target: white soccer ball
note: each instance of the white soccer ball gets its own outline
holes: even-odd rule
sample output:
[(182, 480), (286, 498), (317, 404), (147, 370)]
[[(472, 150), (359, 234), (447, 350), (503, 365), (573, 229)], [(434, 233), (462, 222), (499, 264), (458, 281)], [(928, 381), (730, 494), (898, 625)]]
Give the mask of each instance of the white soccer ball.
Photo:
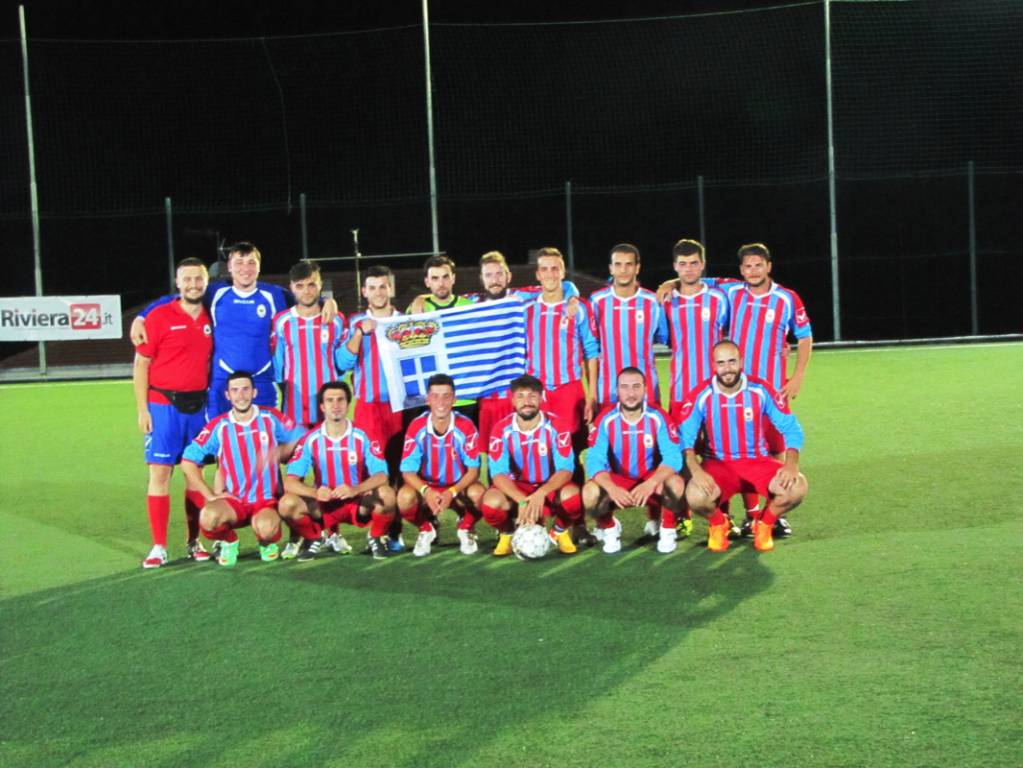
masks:
[(551, 548), (552, 543), (547, 531), (543, 526), (536, 524), (519, 526), (514, 532), (512, 540), (512, 548), (515, 555), (521, 560), (535, 560), (543, 558)]

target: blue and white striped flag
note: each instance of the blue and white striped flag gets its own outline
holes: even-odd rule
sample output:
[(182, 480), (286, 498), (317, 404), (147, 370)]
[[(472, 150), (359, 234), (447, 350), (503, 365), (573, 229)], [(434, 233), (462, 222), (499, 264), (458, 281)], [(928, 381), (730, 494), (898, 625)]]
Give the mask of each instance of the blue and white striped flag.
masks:
[(376, 337), (386, 376), (392, 410), (396, 411), (424, 404), (428, 379), (435, 373), (448, 373), (455, 381), (457, 399), (474, 399), (506, 389), (510, 381), (525, 372), (525, 312), (523, 302), (516, 297), (431, 312), (377, 320)]

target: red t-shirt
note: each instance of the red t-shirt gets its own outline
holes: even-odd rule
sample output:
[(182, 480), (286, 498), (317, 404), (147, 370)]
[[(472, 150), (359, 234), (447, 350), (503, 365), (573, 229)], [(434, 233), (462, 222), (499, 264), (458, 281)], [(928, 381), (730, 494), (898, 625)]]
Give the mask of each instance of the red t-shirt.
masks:
[[(204, 307), (194, 319), (182, 309), (178, 300), (154, 308), (146, 317), (147, 343), (137, 347), (137, 352), (151, 359), (149, 374), (149, 385), (164, 389), (178, 391), (195, 391), (207, 389), (210, 363), (213, 347), (211, 320)], [(147, 402), (162, 404), (169, 404), (169, 399), (150, 388)]]

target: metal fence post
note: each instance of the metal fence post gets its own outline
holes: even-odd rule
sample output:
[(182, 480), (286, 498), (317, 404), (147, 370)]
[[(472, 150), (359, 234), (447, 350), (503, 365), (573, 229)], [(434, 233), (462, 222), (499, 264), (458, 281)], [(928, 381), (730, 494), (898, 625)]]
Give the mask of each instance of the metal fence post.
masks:
[(703, 175), (697, 175), (698, 218), (699, 226), (699, 240), (706, 250), (707, 247), (705, 225), (705, 202), (704, 179)]
[(971, 307), (971, 335), (979, 335), (979, 323), (977, 277), (976, 215), (975, 202), (975, 161), (969, 161), (967, 165), (969, 234), (970, 295)]
[(304, 192), (299, 194), (300, 218), (301, 246), (302, 259), (307, 261), (309, 258), (308, 239), (307, 224), (307, 210), (306, 195)]
[(173, 295), (176, 291), (175, 280), (175, 257), (172, 222), (173, 222), (172, 203), (171, 197), (165, 197), (164, 204), (166, 229), (167, 249), (168, 265), (169, 293)]
[(574, 271), (575, 267), (574, 252), (573, 224), (572, 205), (572, 197), (571, 180), (565, 182), (565, 204), (566, 226), (567, 266), (569, 271)]

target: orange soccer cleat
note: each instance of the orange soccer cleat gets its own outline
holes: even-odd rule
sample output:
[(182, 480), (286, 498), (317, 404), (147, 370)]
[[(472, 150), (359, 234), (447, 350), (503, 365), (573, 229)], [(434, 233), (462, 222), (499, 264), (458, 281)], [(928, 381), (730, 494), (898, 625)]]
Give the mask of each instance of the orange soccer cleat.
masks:
[(731, 527), (727, 521), (717, 525), (710, 525), (709, 528), (707, 547), (710, 551), (717, 552), (724, 552), (729, 548), (730, 542), (728, 535)]
[(753, 526), (754, 546), (757, 551), (764, 552), (772, 551), (774, 549), (773, 530), (773, 524), (767, 524), (759, 520), (755, 520)]

